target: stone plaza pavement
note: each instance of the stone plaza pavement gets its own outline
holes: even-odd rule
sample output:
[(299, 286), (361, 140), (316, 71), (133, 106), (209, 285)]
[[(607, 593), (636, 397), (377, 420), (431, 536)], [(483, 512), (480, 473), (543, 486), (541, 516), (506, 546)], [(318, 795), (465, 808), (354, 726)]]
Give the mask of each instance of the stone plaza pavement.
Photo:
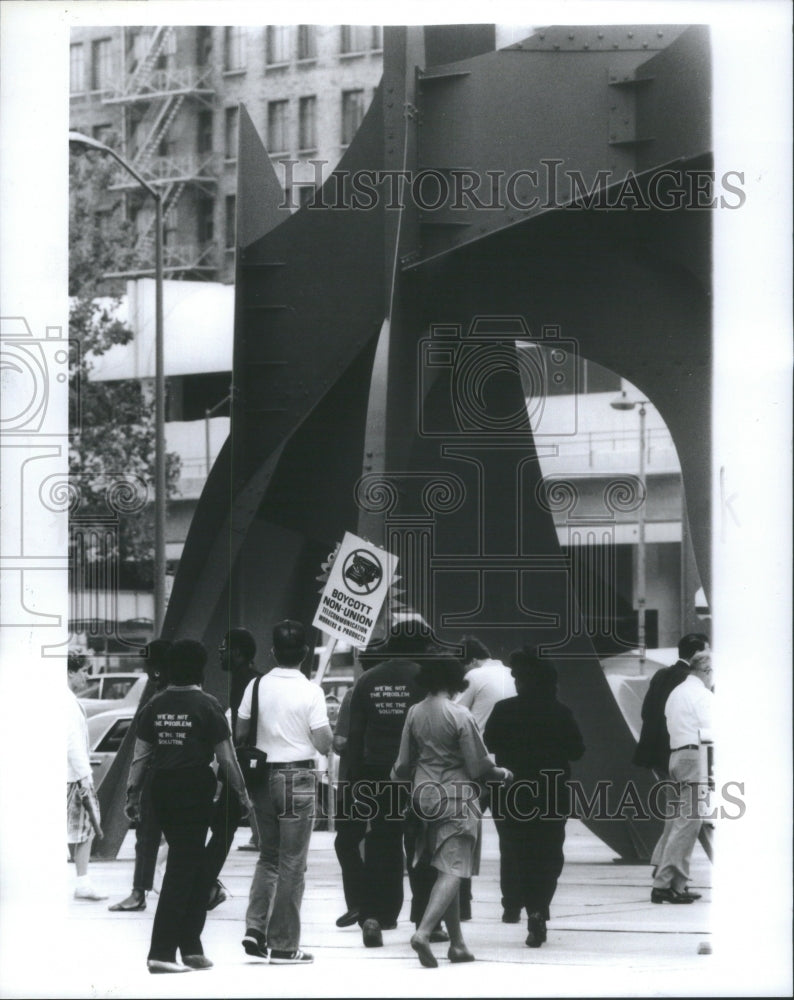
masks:
[(553, 905), (547, 945), (533, 951), (525, 946), (526, 925), (502, 925), (498, 872), (498, 844), (491, 819), (483, 821), (483, 853), (480, 877), (474, 879), (473, 919), (463, 927), (476, 963), (452, 966), (446, 959), (446, 945), (434, 945), (440, 968), (423, 970), (409, 945), (408, 899), (396, 930), (384, 932), (384, 948), (364, 949), (358, 927), (338, 930), (333, 921), (345, 910), (332, 833), (317, 830), (312, 838), (303, 908), (302, 947), (316, 956), (313, 966), (271, 966), (246, 956), (241, 946), (248, 891), (256, 854), (235, 849), (249, 838), (249, 830), (240, 829), (221, 877), (231, 897), (209, 914), (203, 940), (206, 954), (216, 963), (211, 971), (153, 977), (144, 965), (157, 895), (151, 893), (145, 913), (110, 914), (107, 905), (126, 896), (131, 886), (135, 834), (129, 833), (116, 861), (91, 862), (92, 881), (110, 896), (107, 902), (78, 902), (72, 898), (74, 868), (67, 863), (62, 891), (66, 909), (57, 950), (46, 948), (44, 938), (34, 937), (33, 961), (7, 964), (0, 976), (0, 995), (7, 997), (111, 998), (164, 997), (231, 997), (484, 996), (715, 996), (717, 956), (702, 953), (710, 948), (712, 869), (698, 844), (693, 860), (692, 887), (703, 893), (703, 900), (687, 906), (650, 904), (650, 867), (614, 863), (614, 853), (577, 821), (568, 822), (565, 867)]

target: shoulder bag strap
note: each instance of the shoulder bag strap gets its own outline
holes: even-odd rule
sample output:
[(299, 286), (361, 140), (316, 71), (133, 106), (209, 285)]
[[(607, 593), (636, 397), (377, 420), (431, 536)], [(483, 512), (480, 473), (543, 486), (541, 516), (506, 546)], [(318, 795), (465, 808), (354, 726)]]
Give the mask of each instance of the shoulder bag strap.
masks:
[(262, 678), (261, 674), (255, 679), (252, 695), (252, 703), (251, 716), (249, 720), (248, 737), (247, 742), (249, 746), (256, 746), (256, 739), (258, 720), (258, 708), (259, 710), (258, 697), (259, 685)]

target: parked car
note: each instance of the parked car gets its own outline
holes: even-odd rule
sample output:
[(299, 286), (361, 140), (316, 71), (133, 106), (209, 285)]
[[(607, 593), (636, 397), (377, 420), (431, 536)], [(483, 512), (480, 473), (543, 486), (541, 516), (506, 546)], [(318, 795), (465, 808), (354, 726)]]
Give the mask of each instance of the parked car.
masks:
[(133, 673), (110, 673), (97, 675), (90, 678), (87, 686), (78, 698), (89, 717), (116, 708), (131, 708), (133, 713), (141, 698), (148, 679), (147, 675), (141, 671)]
[(111, 765), (134, 718), (136, 706), (125, 705), (93, 715), (87, 721), (89, 740), (89, 752), (93, 778), (95, 787), (98, 787)]

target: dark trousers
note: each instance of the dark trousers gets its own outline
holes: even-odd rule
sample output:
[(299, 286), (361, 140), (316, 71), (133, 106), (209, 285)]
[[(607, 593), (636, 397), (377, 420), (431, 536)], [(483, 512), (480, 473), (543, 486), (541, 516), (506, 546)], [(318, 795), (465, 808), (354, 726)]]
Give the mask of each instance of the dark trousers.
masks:
[(537, 912), (549, 920), (549, 906), (556, 890), (558, 879), (564, 864), (563, 846), (565, 834), (565, 819), (536, 819), (517, 821), (502, 819), (496, 821), (500, 850), (500, 879), (503, 907), (520, 909), (524, 907), (528, 913)]
[(168, 860), (153, 924), (149, 958), (164, 961), (175, 961), (177, 948), (184, 955), (203, 954), (200, 936), (204, 926), (210, 884), (205, 843), (211, 817), (216, 778), (209, 767), (154, 772), (152, 780), (152, 804), (169, 846)]
[(361, 910), (364, 896), (364, 863), (361, 852), (361, 845), (365, 835), (367, 824), (365, 820), (355, 818), (351, 811), (353, 800), (352, 789), (346, 781), (339, 785), (336, 814), (336, 832), (334, 847), (341, 871), (345, 902), (348, 910)]
[(157, 856), (161, 840), (162, 832), (159, 822), (156, 817), (151, 797), (151, 782), (152, 772), (148, 770), (141, 789), (139, 812), (139, 818), (136, 824), (135, 851), (135, 863), (133, 877), (133, 888), (148, 892), (152, 889)]
[(405, 796), (406, 786), (389, 780), (390, 767), (364, 766), (360, 781), (365, 782), (366, 792), (358, 795), (361, 804), (371, 816), (364, 839), (363, 897), (360, 909), (360, 920), (374, 918), (382, 925), (391, 925), (397, 921), (403, 902), (404, 855), (403, 850), (404, 822), (399, 810), (399, 804)]
[(238, 796), (226, 781), (222, 781), (219, 796), (214, 806), (210, 826), (211, 837), (206, 846), (206, 860), (211, 884), (217, 879), (223, 867), (233, 842), (234, 836), (242, 817), (242, 807)]

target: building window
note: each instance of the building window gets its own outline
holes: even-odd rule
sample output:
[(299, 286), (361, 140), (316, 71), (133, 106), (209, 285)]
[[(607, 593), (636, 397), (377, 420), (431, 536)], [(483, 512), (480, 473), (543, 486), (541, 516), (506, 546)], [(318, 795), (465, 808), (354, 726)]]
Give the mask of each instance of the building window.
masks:
[(92, 42), (92, 78), (91, 82), (92, 90), (106, 90), (110, 88), (111, 82), (111, 39), (101, 39)]
[(208, 26), (199, 26), (196, 30), (196, 62), (198, 66), (204, 66), (208, 64), (212, 49), (212, 28)]
[(269, 25), (266, 29), (266, 60), (268, 65), (281, 64), (285, 63), (289, 61), (289, 26), (285, 25)]
[(210, 198), (200, 198), (197, 203), (197, 211), (196, 215), (197, 223), (197, 239), (200, 246), (213, 241), (214, 235), (214, 199)]
[(81, 93), (85, 88), (85, 71), (84, 48), (82, 43), (70, 45), (70, 93)]
[(342, 145), (349, 145), (361, 123), (364, 113), (364, 90), (343, 91), (342, 96)]
[(317, 140), (316, 135), (316, 96), (300, 97), (299, 108), (299, 148), (303, 151), (316, 149)]
[(305, 60), (315, 59), (317, 56), (316, 31), (316, 26), (312, 25), (298, 25), (298, 60)]
[(213, 148), (213, 112), (210, 110), (203, 110), (199, 112), (197, 124), (197, 153), (202, 154), (212, 153)]
[(340, 50), (342, 54), (356, 54), (365, 52), (372, 48), (373, 35), (372, 26), (358, 25), (341, 25), (341, 43)]
[(272, 101), (268, 103), (268, 150), (270, 154), (287, 151), (289, 147), (287, 136), (287, 109), (288, 103), (285, 99), (278, 101)]
[(240, 71), (245, 69), (245, 36), (243, 27), (225, 27), (224, 44), (224, 70), (229, 71)]
[(227, 249), (235, 250), (236, 240), (236, 195), (227, 195), (225, 201), (225, 245)]
[(236, 106), (225, 108), (225, 129), (224, 150), (226, 159), (236, 159), (238, 150), (239, 108)]

